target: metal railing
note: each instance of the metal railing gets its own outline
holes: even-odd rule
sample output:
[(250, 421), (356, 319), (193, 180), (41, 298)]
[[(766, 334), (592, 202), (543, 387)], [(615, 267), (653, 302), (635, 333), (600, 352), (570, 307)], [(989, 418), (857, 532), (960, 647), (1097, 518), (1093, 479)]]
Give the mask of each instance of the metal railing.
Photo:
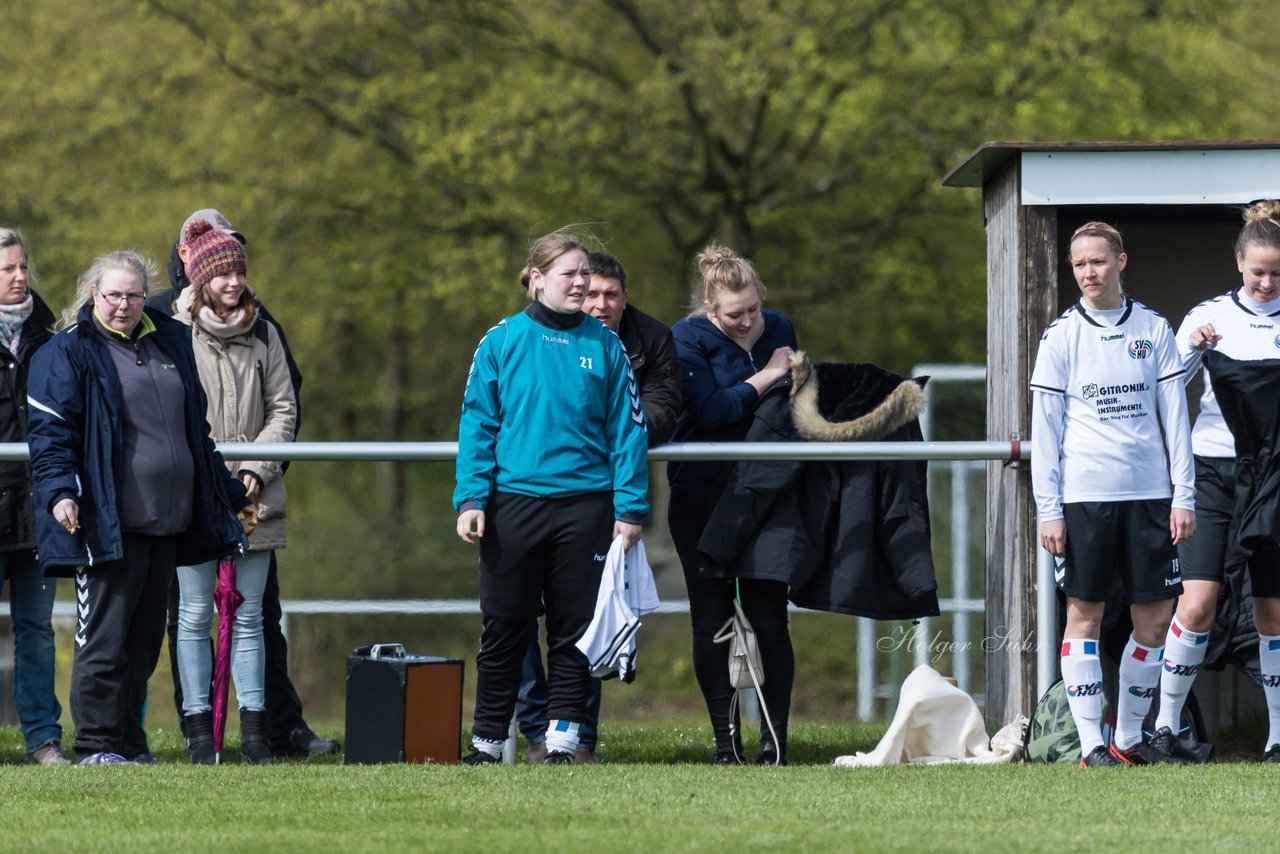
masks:
[[(951, 503), (951, 530), (966, 532), (971, 525), (968, 504), (963, 498), (969, 473), (987, 462), (1030, 458), (1030, 443), (1005, 441), (918, 442), (694, 443), (667, 444), (649, 450), (650, 461), (691, 460), (918, 460), (951, 462), (952, 492), (963, 499)], [(301, 442), (293, 443), (218, 443), (219, 452), (228, 460), (323, 461), (453, 461), (457, 455), (457, 442)], [(282, 600), (282, 630), (290, 615), (395, 613), (400, 614), (479, 614), (479, 602), (471, 599), (327, 600)], [(894, 696), (896, 684), (876, 684), (874, 621), (858, 618), (858, 715), (865, 720), (873, 717), (874, 699)], [(940, 600), (940, 609), (951, 616), (954, 637), (968, 638), (970, 614), (983, 612), (985, 600), (968, 596), (968, 560), (966, 548), (952, 546), (953, 597)], [(953, 657), (957, 685), (967, 691), (971, 690), (968, 656)], [(29, 457), (25, 443), (0, 443), (0, 460), (23, 460)], [(657, 613), (688, 613), (688, 600), (665, 601)], [(926, 663), (930, 654), (927, 642), (913, 645), (916, 665)], [(55, 603), (55, 617), (74, 617), (73, 602)], [(1039, 673), (1052, 673), (1052, 649), (1047, 667), (1042, 659)], [(0, 616), (8, 614), (8, 603), (0, 603)], [(926, 638), (930, 626), (926, 619), (920, 627)], [(1053, 587), (1051, 580), (1046, 589), (1051, 604)]]
[[(1009, 441), (953, 441), (949, 442), (826, 442), (785, 443), (701, 442), (668, 444), (649, 449), (649, 461), (695, 460), (714, 461), (737, 460), (1004, 460), (1029, 457), (1030, 442), (1020, 442), (1021, 457), (1014, 457), (1019, 445)], [(304, 461), (453, 461), (457, 454), (457, 442), (318, 442), (264, 443), (217, 443), (218, 449), (227, 460)], [(0, 443), (0, 461), (27, 460), (28, 455), (26, 443)]]

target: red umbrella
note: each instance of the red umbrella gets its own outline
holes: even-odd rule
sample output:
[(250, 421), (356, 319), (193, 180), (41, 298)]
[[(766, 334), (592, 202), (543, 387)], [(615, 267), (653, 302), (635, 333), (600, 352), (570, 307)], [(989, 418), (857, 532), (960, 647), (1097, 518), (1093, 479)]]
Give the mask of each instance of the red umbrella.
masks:
[(215, 592), (215, 603), (219, 616), (219, 624), (214, 662), (212, 693), (212, 717), (213, 739), (216, 761), (220, 762), (226, 724), (230, 678), (231, 634), (236, 610), (244, 601), (244, 596), (237, 590), (235, 560), (224, 559), (219, 562), (218, 582)]

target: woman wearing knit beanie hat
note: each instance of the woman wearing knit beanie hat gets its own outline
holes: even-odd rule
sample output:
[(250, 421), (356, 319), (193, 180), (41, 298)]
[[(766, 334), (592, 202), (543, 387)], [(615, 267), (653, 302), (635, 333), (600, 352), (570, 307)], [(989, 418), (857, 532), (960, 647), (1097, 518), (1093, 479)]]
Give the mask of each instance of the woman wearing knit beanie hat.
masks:
[[(183, 291), (175, 307), (175, 317), (192, 327), (192, 342), (200, 378), (208, 398), (207, 418), (215, 441), (250, 442), (288, 442), (294, 439), (297, 408), (282, 343), (273, 327), (258, 316), (256, 297), (246, 282), (247, 262), (243, 245), (231, 233), (215, 229), (207, 222), (196, 222), (188, 233), (190, 287)], [(237, 587), (245, 600), (235, 614), (232, 635), (232, 671), (241, 712), (241, 760), (258, 765), (273, 761), (266, 734), (262, 624), (262, 601), (272, 550), (286, 546), (285, 516), (286, 500), (280, 462), (238, 461), (230, 464), (258, 505), (260, 523), (250, 536), (250, 551), (237, 562)], [(190, 760), (197, 764), (214, 764), (209, 693), (212, 664), (208, 642), (218, 561), (178, 569), (180, 597), (177, 651)]]
[(229, 232), (216, 229), (211, 223), (202, 220), (192, 224), (187, 233), (187, 240), (189, 263), (189, 278), (195, 291), (203, 289), (214, 277), (236, 272), (243, 274), (247, 273), (247, 261), (244, 245)]

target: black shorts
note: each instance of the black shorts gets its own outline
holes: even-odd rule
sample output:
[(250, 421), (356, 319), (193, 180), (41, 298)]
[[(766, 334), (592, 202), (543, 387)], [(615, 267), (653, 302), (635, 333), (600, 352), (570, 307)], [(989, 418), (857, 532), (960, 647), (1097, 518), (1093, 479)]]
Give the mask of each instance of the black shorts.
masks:
[(1130, 602), (1139, 603), (1171, 599), (1181, 594), (1182, 588), (1178, 557), (1169, 532), (1170, 498), (1128, 501), (1068, 503), (1063, 508), (1067, 532), (1065, 557), (1055, 561), (1055, 581), (1066, 596), (1088, 602), (1105, 602), (1116, 576), (1121, 579)]
[(1228, 540), (1235, 503), (1236, 460), (1232, 458), (1212, 458), (1195, 456), (1196, 513), (1196, 531), (1191, 538), (1177, 547), (1180, 566), (1183, 580), (1200, 580), (1220, 583), (1224, 582)]
[(546, 610), (592, 618), (605, 559), (611, 543), (614, 518), (612, 493), (593, 493), (563, 498), (537, 498), (494, 491), (486, 508), (485, 535), (480, 542), (480, 604), (484, 616), (535, 619), (546, 605)]

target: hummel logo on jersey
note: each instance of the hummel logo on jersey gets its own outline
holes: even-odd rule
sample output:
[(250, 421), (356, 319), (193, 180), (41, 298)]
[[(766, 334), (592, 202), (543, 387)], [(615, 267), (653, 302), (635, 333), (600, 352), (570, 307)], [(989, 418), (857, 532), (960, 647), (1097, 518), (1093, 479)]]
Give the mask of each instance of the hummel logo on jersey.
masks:
[(90, 608), (89, 601), (88, 578), (86, 573), (78, 571), (76, 575), (77, 619), (77, 624), (75, 636), (76, 647), (83, 647), (87, 642), (87, 624)]
[(545, 342), (560, 344), (569, 344), (570, 342), (568, 338), (558, 336), (550, 335), (543, 333), (540, 338)]
[(1252, 329), (1269, 329), (1273, 328), (1273, 324), (1269, 323), (1253, 323), (1251, 322), (1249, 326)]
[(1101, 340), (1105, 342), (1117, 340), (1125, 338), (1125, 333), (1116, 333), (1118, 334), (1105, 335), (1101, 336)]
[(1099, 395), (1098, 387), (1096, 383), (1090, 383), (1092, 384), (1087, 384), (1082, 387), (1082, 393), (1085, 400), (1091, 399)]
[(607, 559), (606, 555), (597, 554), (593, 554), (593, 559), (597, 562), (603, 562)]

